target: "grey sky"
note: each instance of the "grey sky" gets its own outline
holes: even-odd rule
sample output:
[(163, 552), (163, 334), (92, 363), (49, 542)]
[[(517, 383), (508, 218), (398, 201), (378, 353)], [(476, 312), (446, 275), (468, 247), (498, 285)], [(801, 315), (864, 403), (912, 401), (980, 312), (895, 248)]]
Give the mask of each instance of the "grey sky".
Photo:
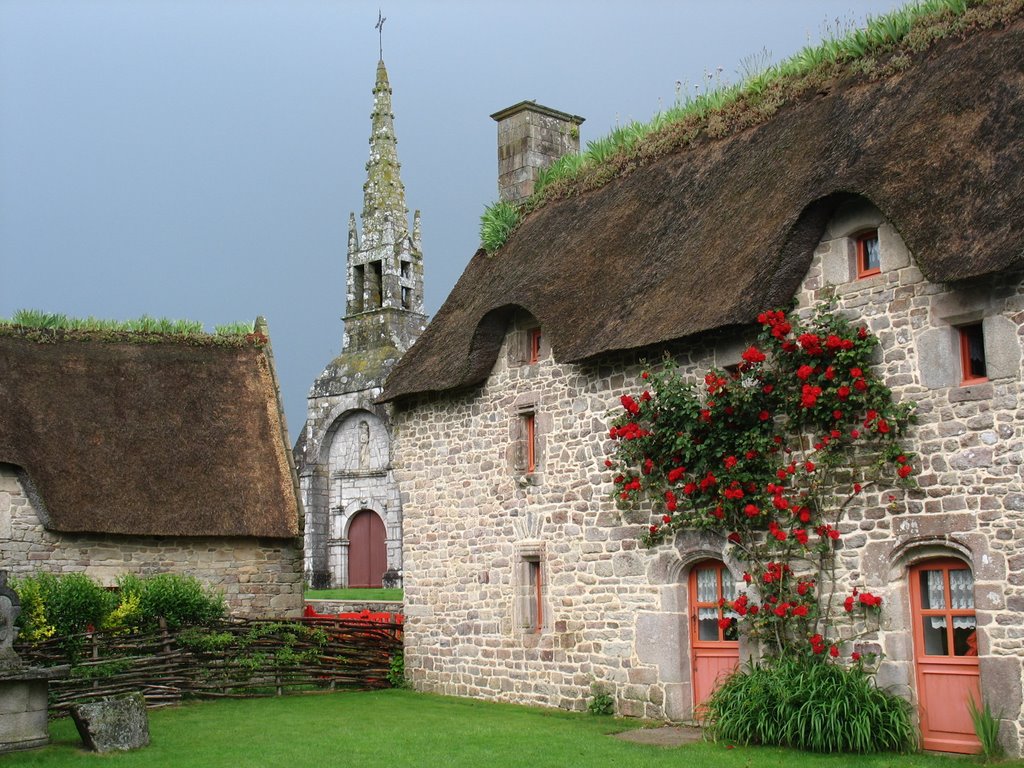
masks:
[[(22, 308), (124, 319), (145, 314), (202, 320), (206, 325), (268, 317), (291, 436), (294, 441), (304, 420), (306, 392), (315, 377), (340, 350), (347, 217), (361, 210), (377, 49), (377, 2), (301, 0), (0, 0), (0, 317)], [(832, 27), (897, 8), (899, 0), (659, 2), (421, 2), (386, 0), (383, 50), (394, 94), (399, 151), (409, 210), (422, 209), (427, 311), (435, 313), (478, 245), (478, 215), (496, 196), (495, 125), (487, 115), (526, 98), (585, 117), (582, 142), (605, 135), (617, 122), (647, 118), (674, 99), (676, 81), (705, 83), (707, 71), (735, 81), (742, 60), (766, 48), (779, 61)]]

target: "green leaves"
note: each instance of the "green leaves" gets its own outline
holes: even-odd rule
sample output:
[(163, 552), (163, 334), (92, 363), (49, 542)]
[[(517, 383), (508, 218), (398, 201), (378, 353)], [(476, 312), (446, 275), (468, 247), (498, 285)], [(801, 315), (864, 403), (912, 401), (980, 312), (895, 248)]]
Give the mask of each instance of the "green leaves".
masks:
[(706, 730), (717, 741), (726, 741), (747, 745), (753, 744), (787, 746), (818, 752), (851, 752), (910, 751), (915, 747), (916, 735), (911, 719), (911, 707), (907, 701), (877, 688), (869, 677), (858, 667), (844, 668), (818, 660), (805, 658), (775, 658), (734, 673), (719, 686), (706, 704)]
[(510, 202), (500, 201), (487, 207), (481, 218), (481, 243), (485, 251), (489, 254), (495, 253), (507, 240), (511, 233), (519, 224), (521, 217), (521, 212), (518, 206)]

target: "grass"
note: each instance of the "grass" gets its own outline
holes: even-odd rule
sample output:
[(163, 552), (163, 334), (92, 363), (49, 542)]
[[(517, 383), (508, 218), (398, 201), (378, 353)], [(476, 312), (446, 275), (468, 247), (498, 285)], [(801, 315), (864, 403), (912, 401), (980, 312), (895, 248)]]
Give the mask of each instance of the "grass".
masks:
[[(503, 201), (488, 206), (481, 218), (481, 243), (489, 255), (504, 246), (525, 214), (544, 205), (549, 200), (563, 198), (597, 187), (695, 139), (700, 134), (723, 136), (733, 127), (741, 128), (768, 118), (784, 104), (849, 68), (877, 78), (904, 68), (909, 62), (909, 56), (926, 48), (935, 41), (974, 24), (984, 27), (999, 23), (1001, 5), (1009, 16), (1020, 12), (1014, 0), (916, 0), (885, 15), (869, 18), (864, 28), (831, 30), (825, 39), (776, 64), (752, 58), (743, 69), (740, 82), (732, 84), (717, 80), (705, 89), (677, 94), (676, 102), (646, 122), (635, 122), (616, 128), (608, 136), (590, 141), (582, 154), (565, 156), (539, 173), (532, 196), (520, 207)], [(717, 125), (712, 131), (710, 118), (717, 116)]]
[(317, 590), (307, 589), (304, 594), (306, 600), (331, 600), (354, 601), (403, 601), (403, 589), (391, 589), (346, 588), (348, 589), (327, 589)]
[[(255, 700), (227, 700), (150, 711), (151, 746), (135, 752), (101, 756), (83, 752), (73, 724), (68, 718), (50, 725), (54, 744), (42, 750), (5, 755), (0, 761), (5, 768), (103, 765), (125, 768), (247, 768), (251, 766), (299, 768), (329, 765), (386, 765), (392, 768), (423, 766), (462, 768), (521, 766), (569, 768), (613, 765), (617, 768), (777, 768), (965, 768), (964, 759), (927, 755), (821, 755), (774, 748), (740, 748), (702, 742), (673, 748), (640, 745), (606, 737), (610, 733), (638, 727), (640, 722), (391, 690), (360, 693), (338, 693)], [(1020, 768), (1024, 762), (1004, 762), (1006, 768)]]
[[(0, 318), (0, 326), (19, 326), (38, 330), (128, 333), (161, 334), (186, 336), (207, 335), (201, 322), (195, 321), (164, 318), (156, 318), (146, 315), (139, 318), (122, 321), (92, 317), (82, 318), (72, 317), (62, 313), (50, 313), (34, 309), (20, 309), (9, 319)], [(243, 336), (252, 332), (253, 323), (235, 322), (215, 326), (214, 335), (225, 336)]]

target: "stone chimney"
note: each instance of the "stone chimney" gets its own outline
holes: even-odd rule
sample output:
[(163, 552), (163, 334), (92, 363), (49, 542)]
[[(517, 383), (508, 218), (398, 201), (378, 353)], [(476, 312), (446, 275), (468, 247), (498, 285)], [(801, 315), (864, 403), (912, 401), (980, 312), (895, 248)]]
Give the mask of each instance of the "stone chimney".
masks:
[(579, 127), (585, 118), (548, 108), (531, 101), (524, 101), (491, 115), (498, 124), (499, 197), (501, 201), (518, 202), (531, 194), (539, 171), (564, 155), (579, 152)]

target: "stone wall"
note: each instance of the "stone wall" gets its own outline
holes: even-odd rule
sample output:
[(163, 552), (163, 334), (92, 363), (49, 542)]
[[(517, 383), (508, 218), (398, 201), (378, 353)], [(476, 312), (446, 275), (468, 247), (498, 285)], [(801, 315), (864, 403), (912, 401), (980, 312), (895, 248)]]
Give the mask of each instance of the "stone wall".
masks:
[(141, 537), (54, 533), (44, 528), (13, 467), (0, 464), (0, 560), (13, 576), (24, 576), (41, 571), (56, 573), (83, 572), (106, 586), (112, 586), (119, 575), (126, 573), (145, 575), (168, 572), (194, 576), (202, 583), (223, 592), (231, 615), (246, 617), (298, 617), (303, 608), (302, 552), (300, 540), (265, 540), (244, 538), (182, 537)]
[[(417, 689), (582, 710), (595, 681), (613, 689), (619, 713), (677, 720), (692, 717), (686, 578), (691, 564), (708, 557), (723, 558), (723, 543), (707, 536), (681, 534), (673, 543), (645, 551), (636, 540), (649, 515), (624, 516), (610, 500), (612, 485), (602, 464), (608, 453), (607, 424), (621, 394), (638, 392), (641, 361), (625, 355), (584, 366), (556, 363), (546, 349), (537, 365), (525, 364), (518, 353), (524, 328), (533, 322), (525, 312), (510, 331), (489, 380), (479, 388), (410, 403), (395, 414), (396, 468), (405, 510), (406, 668)], [(899, 398), (916, 402), (919, 421), (909, 440), (920, 456), (920, 491), (865, 494), (848, 515), (838, 577), (843, 587), (857, 583), (885, 597), (882, 626), (873, 640), (887, 653), (878, 679), (914, 698), (907, 568), (925, 556), (950, 555), (966, 560), (974, 570), (982, 689), (1007, 717), (1002, 735), (1015, 753), (1022, 733), (1021, 661), (1024, 656), (1024, 554), (1023, 417), (1018, 410), (1024, 300), (1020, 274), (965, 286), (934, 285), (925, 279), (895, 231), (870, 205), (854, 205), (838, 212), (816, 253), (798, 298), (802, 308), (833, 295), (844, 313), (867, 324), (884, 346), (877, 369)], [(983, 321), (990, 381), (963, 387), (948, 351), (960, 322)], [(541, 632), (526, 631), (517, 617), (521, 558), (539, 552), (544, 572), (546, 618)], [(701, 376), (708, 366), (736, 364), (748, 337), (718, 337), (695, 347), (671, 350), (684, 372)], [(878, 225), (883, 267), (879, 276), (857, 280), (852, 259), (852, 235)], [(535, 413), (539, 453), (536, 472), (525, 476), (513, 458), (524, 404)]]

